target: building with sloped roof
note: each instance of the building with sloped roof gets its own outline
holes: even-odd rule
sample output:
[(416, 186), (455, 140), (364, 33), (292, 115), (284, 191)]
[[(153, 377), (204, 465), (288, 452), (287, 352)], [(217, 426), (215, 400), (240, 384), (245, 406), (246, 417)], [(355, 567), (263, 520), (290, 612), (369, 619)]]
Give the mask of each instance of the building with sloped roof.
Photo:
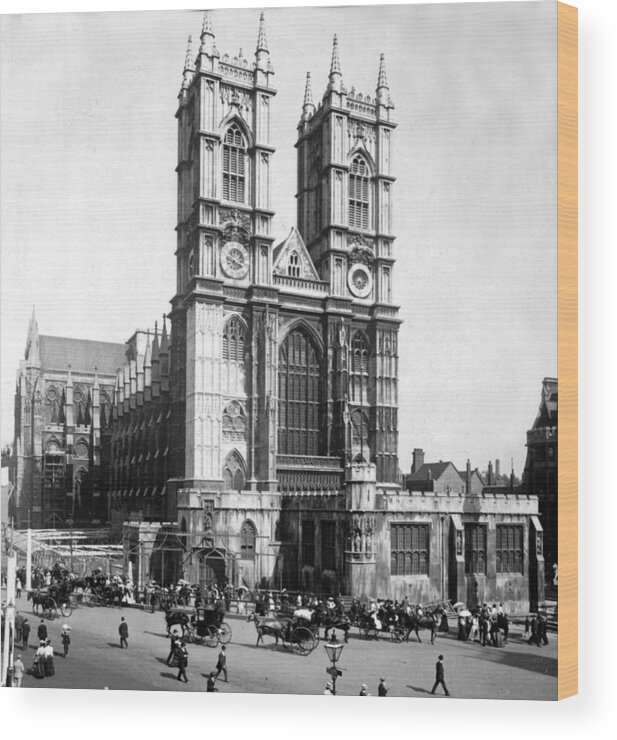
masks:
[(117, 368), (124, 364), (126, 348), (123, 344), (40, 335), (34, 310), (28, 328), (24, 357), (18, 370), (15, 397), (14, 474), (15, 489), (11, 501), (11, 513), (16, 527), (53, 528), (69, 526), (71, 522), (78, 527), (98, 526), (108, 522), (109, 512), (106, 482), (101, 471), (106, 469), (110, 452), (113, 395)]

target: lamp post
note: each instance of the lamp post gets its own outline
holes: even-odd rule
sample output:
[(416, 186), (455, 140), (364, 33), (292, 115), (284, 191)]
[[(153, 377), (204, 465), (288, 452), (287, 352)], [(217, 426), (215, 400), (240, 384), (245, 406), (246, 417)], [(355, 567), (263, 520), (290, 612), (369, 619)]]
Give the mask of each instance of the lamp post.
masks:
[(72, 518), (70, 518), (66, 521), (70, 528), (70, 563), (69, 567), (70, 569), (70, 573), (73, 574), (73, 546), (74, 548), (73, 541), (73, 525), (74, 523)]
[(335, 633), (333, 631), (329, 642), (324, 646), (329, 659), (333, 664), (326, 669), (327, 673), (331, 676), (333, 688), (332, 694), (336, 695), (336, 683), (337, 677), (342, 675), (342, 671), (336, 668), (336, 664), (338, 661), (344, 647), (344, 644), (338, 642)]

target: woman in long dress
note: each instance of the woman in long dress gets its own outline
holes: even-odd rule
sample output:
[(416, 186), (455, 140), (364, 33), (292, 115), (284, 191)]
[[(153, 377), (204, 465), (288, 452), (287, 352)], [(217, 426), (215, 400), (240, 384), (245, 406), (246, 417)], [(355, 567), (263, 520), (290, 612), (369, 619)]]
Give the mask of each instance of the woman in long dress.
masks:
[(45, 674), (45, 642), (40, 640), (39, 646), (37, 650), (35, 655), (33, 669), (33, 673), (36, 678), (44, 678)]
[(45, 645), (44, 649), (45, 665), (45, 676), (51, 677), (55, 674), (54, 659), (54, 651), (49, 638), (48, 638)]

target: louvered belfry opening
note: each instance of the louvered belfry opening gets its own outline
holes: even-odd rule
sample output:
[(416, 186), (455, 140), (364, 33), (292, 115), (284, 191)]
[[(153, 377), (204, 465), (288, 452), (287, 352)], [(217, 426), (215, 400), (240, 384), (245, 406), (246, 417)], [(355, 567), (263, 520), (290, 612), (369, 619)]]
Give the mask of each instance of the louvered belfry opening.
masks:
[(238, 203), (245, 203), (246, 158), (246, 148), (243, 136), (238, 126), (234, 124), (227, 131), (223, 145), (223, 199)]

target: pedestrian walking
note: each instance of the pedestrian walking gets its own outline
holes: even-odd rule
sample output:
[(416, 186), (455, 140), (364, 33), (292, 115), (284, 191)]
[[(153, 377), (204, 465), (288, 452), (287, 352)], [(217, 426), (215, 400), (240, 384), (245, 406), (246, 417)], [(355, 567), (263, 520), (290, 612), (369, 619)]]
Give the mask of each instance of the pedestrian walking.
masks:
[(22, 584), (21, 579), (17, 576), (16, 583), (16, 592), (17, 598), (21, 598), (22, 588)]
[(180, 646), (180, 641), (177, 636), (172, 634), (170, 637), (170, 651), (168, 656), (166, 660), (166, 664), (170, 666), (172, 663), (177, 651)]
[(432, 689), (430, 693), (434, 695), (437, 688), (440, 683), (444, 690), (446, 696), (450, 696), (450, 694), (445, 683), (445, 678), (444, 667), (443, 663), (444, 657), (443, 655), (439, 655), (436, 665), (436, 675), (435, 682)]
[(38, 627), (37, 634), (39, 641), (43, 641), (44, 642), (47, 638), (48, 634), (47, 632), (47, 628), (43, 620), (41, 620), (41, 622)]
[(33, 675), (37, 678), (44, 678), (45, 674), (45, 641), (40, 641), (34, 657), (33, 670), (32, 669)]
[(389, 691), (389, 689), (386, 685), (385, 680), (382, 676), (379, 681), (378, 690), (378, 696), (381, 697), (386, 697)]
[(186, 684), (188, 680), (186, 673), (186, 669), (188, 662), (188, 652), (184, 642), (182, 642), (179, 647), (176, 653), (178, 662), (178, 671), (177, 680), (179, 681), (183, 680)]
[(211, 671), (208, 678), (206, 691), (209, 692), (214, 692), (218, 691), (215, 686), (216, 679), (216, 675), (215, 671)]
[(218, 661), (216, 667), (217, 672), (215, 677), (217, 680), (219, 675), (222, 671), (224, 677), (224, 681), (228, 683), (228, 677), (226, 663), (226, 647), (223, 645), (220, 652), (218, 657)]
[(128, 648), (128, 644), (127, 640), (129, 635), (128, 626), (126, 622), (124, 617), (121, 617), (121, 621), (118, 629), (120, 638), (120, 648)]
[(25, 672), (25, 667), (21, 655), (17, 655), (17, 657), (13, 665), (13, 686), (17, 688), (21, 687), (22, 683), (23, 676)]
[(61, 634), (61, 639), (63, 647), (63, 657), (66, 658), (68, 654), (71, 641), (70, 634), (70, 629), (67, 625), (63, 625), (63, 630)]
[(44, 648), (44, 672), (46, 677), (51, 677), (55, 675), (54, 656), (54, 652), (53, 647), (51, 644), (51, 640), (48, 638), (46, 641)]
[(22, 632), (23, 648), (24, 650), (28, 648), (28, 642), (31, 629), (30, 623), (26, 617), (22, 625)]

